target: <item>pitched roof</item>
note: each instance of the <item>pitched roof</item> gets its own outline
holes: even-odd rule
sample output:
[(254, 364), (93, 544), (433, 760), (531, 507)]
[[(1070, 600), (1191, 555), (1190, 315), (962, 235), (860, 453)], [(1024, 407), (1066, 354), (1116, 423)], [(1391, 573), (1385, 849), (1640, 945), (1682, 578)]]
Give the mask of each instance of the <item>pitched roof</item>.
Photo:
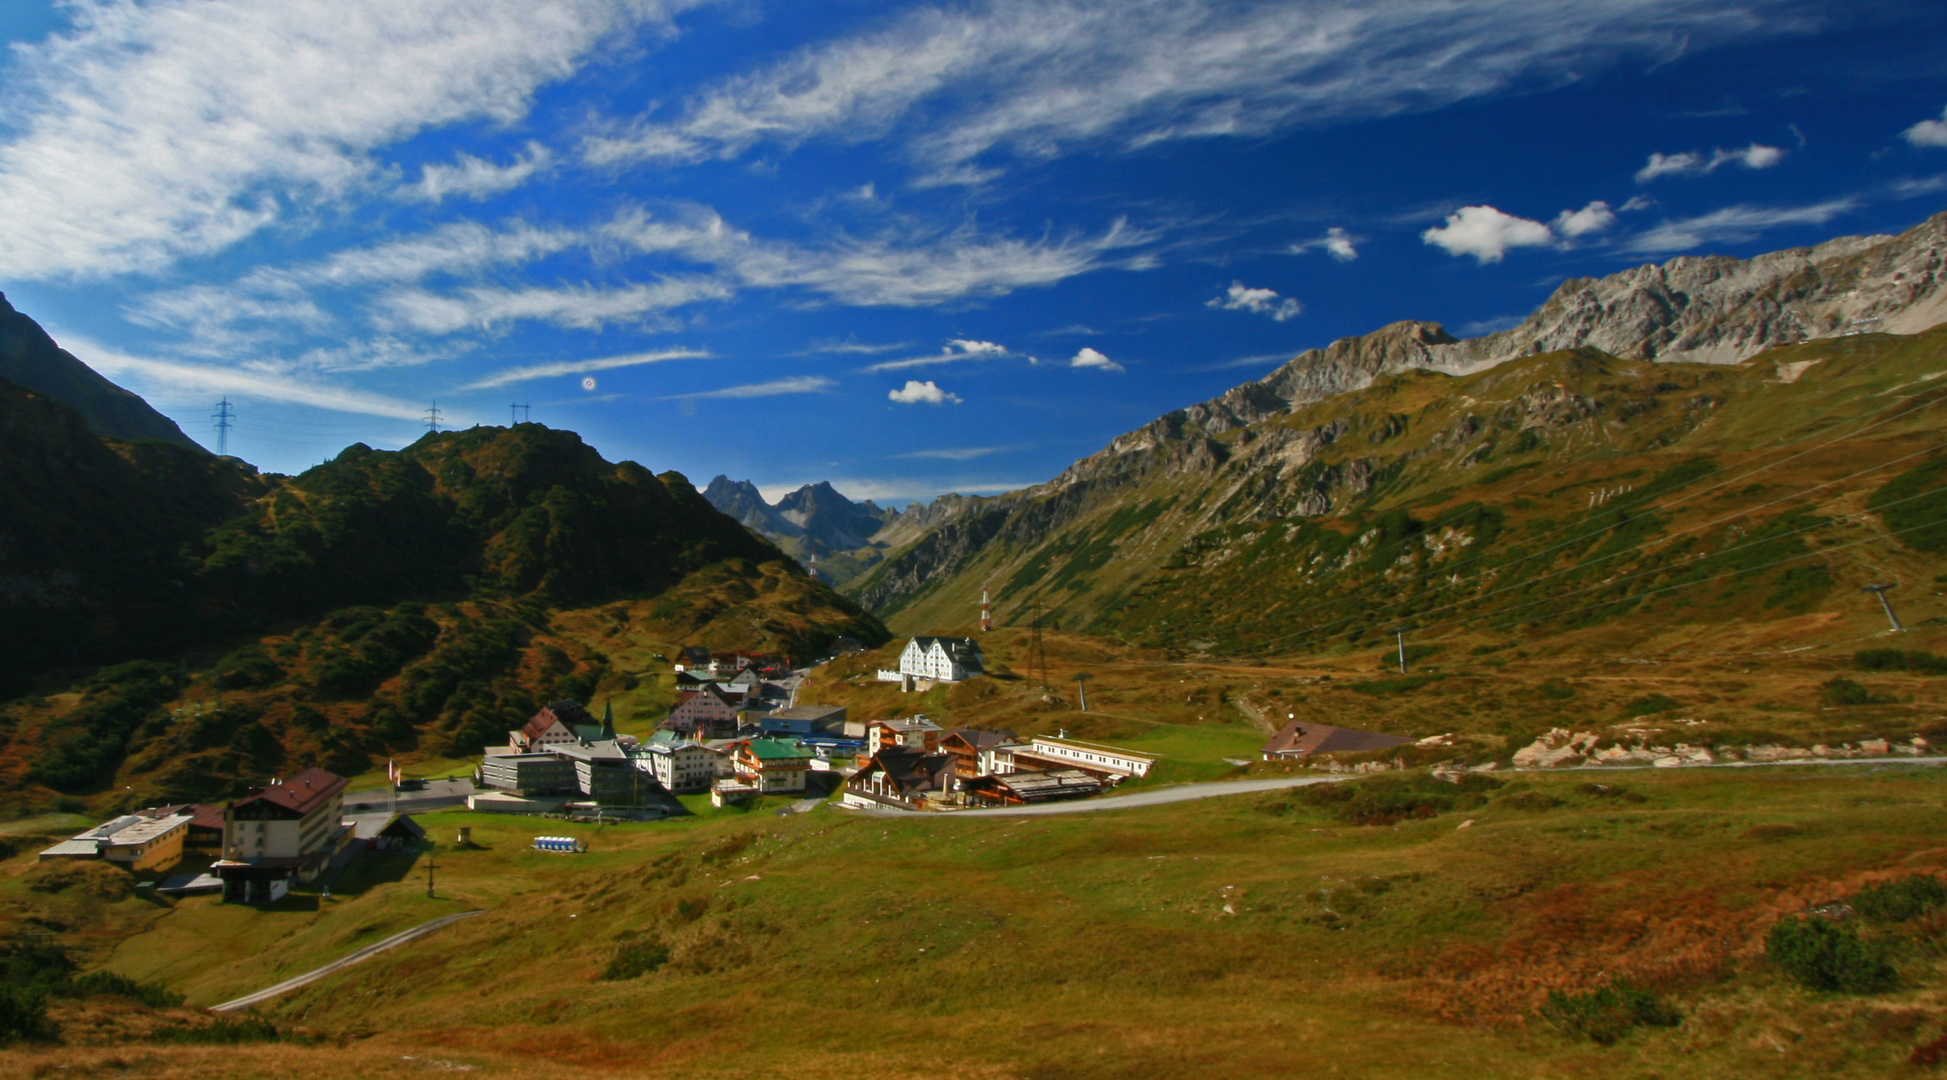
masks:
[(947, 738), (957, 737), (965, 741), (976, 752), (1003, 744), (1012, 740), (1014, 733), (1007, 729), (990, 730), (959, 727), (953, 729)]
[(333, 795), (341, 792), (349, 784), (346, 779), (319, 768), (307, 769), (280, 783), (265, 786), (252, 794), (232, 803), (233, 807), (259, 801), (268, 802), (301, 814), (307, 813)]
[(755, 738), (745, 743), (753, 755), (761, 761), (778, 761), (803, 760), (812, 758), (816, 754), (794, 741), (768, 738)]
[(944, 754), (926, 754), (918, 750), (902, 747), (880, 750), (861, 773), (875, 767), (884, 772), (892, 783), (902, 792), (918, 790), (940, 790), (946, 776), (951, 776), (952, 758)]
[(520, 731), (531, 740), (538, 738), (559, 722), (572, 733), (578, 725), (591, 725), (597, 722), (578, 702), (562, 701), (543, 706), (523, 727)]
[(911, 640), (923, 650), (930, 650), (936, 643), (940, 644), (951, 653), (960, 654), (970, 654), (977, 657), (982, 653), (977, 641), (972, 638), (929, 635), (916, 635)]
[(1264, 754), (1282, 756), (1307, 756), (1324, 753), (1371, 751), (1385, 749), (1414, 741), (1408, 737), (1299, 720), (1293, 720), (1278, 731), (1261, 749)]

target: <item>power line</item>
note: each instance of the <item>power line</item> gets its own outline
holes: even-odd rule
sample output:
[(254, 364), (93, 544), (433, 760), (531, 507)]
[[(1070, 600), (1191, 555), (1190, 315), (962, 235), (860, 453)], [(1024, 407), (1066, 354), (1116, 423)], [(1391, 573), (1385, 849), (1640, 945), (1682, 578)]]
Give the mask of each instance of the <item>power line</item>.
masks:
[(441, 413), (435, 400), (426, 412), (424, 418), (430, 433), (438, 433), (440, 429)]
[(219, 456), (227, 456), (227, 436), (235, 416), (226, 398), (220, 401), (217, 413), (213, 416), (219, 439)]

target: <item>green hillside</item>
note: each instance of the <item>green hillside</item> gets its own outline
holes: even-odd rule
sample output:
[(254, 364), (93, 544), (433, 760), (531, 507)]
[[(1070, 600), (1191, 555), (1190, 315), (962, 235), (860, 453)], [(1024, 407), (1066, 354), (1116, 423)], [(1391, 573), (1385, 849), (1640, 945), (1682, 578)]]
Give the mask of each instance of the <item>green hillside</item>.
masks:
[(984, 583), (996, 591), (1004, 620), (1022, 626), (1040, 604), (1047, 624), (1142, 645), (1226, 656), (1275, 656), (1372, 649), (1394, 641), (1389, 628), (1408, 622), (1417, 641), (1488, 647), (1598, 629), (1609, 648), (1642, 643), (1675, 626), (1777, 626), (1789, 637), (1841, 615), (1878, 615), (1861, 586), (1889, 581), (1915, 621), (1939, 616), (1936, 576), (1947, 570), (1947, 496), (1940, 445), (1947, 328), (1912, 336), (1868, 335), (1774, 349), (1736, 366), (1626, 361), (1588, 349), (1534, 356), (1461, 377), (1411, 370), (1244, 427), (1210, 433), (1179, 413), (1079, 464), (1052, 483), (987, 503), (930, 532), (850, 588), (900, 632), (963, 624)]
[[(633, 693), (654, 652), (698, 642), (811, 656), (839, 633), (881, 643), (886, 630), (852, 603), (809, 579), (772, 546), (707, 504), (683, 475), (606, 462), (575, 435), (533, 424), (432, 434), (396, 453), (356, 445), (297, 477), (259, 476), (241, 464), (158, 443), (118, 443), (96, 437), (70, 408), (0, 382), (1, 436), (9, 460), (36, 464), (0, 473), (0, 494), (15, 511), (0, 538), (0, 694), (18, 699), (0, 707), (0, 792), (24, 806), (99, 793), (100, 810), (137, 802), (216, 797), (291, 765), (316, 764), (353, 775), (392, 755), (444, 759), (475, 754), (547, 700)], [(610, 652), (633, 665), (616, 670)]]

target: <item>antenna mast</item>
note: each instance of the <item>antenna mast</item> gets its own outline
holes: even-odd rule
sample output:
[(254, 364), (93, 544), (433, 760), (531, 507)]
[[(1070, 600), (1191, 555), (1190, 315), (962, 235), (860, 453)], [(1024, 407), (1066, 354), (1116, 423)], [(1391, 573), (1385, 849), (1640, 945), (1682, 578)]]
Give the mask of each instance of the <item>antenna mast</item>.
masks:
[(227, 456), (227, 434), (236, 415), (231, 411), (231, 405), (226, 398), (220, 401), (218, 413), (213, 415), (219, 438), (219, 456)]

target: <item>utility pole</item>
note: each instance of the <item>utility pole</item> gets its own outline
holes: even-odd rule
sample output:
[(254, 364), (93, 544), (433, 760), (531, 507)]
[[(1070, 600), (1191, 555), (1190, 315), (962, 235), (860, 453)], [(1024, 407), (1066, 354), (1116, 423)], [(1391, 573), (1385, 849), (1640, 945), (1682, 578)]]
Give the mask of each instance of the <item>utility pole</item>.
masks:
[(428, 899), (435, 899), (434, 880), (434, 874), (436, 867), (436, 842), (429, 844), (427, 869), (428, 873), (427, 894)]
[(1892, 584), (1876, 584), (1865, 587), (1860, 591), (1874, 593), (1881, 604), (1893, 631), (1901, 632), (1905, 629), (1898, 619), (1885, 595), (1886, 591), (1896, 586)]
[(424, 416), (430, 433), (438, 433), (440, 429), (441, 413), (434, 400)]
[(1399, 673), (1404, 676), (1407, 672), (1407, 663), (1404, 648), (1404, 634), (1408, 627), (1401, 625), (1391, 629), (1391, 632), (1395, 633), (1398, 640), (1398, 661)]
[(219, 439), (219, 456), (227, 456), (227, 434), (235, 417), (230, 404), (226, 398), (219, 402), (218, 413), (213, 415)]
[(1085, 682), (1093, 676), (1086, 673), (1078, 673), (1074, 678), (1078, 686), (1079, 711), (1084, 712), (1088, 711)]

